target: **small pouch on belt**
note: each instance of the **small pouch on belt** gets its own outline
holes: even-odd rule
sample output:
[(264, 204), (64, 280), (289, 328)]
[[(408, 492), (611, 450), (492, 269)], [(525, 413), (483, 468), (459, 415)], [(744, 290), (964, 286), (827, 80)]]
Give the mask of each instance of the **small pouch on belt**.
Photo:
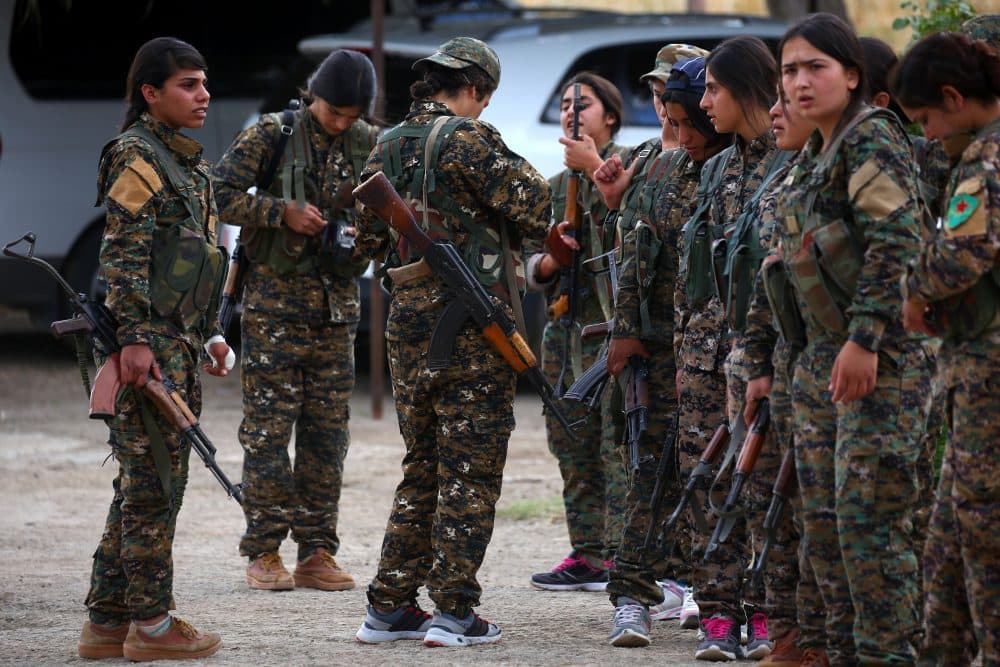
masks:
[(422, 278), (430, 276), (433, 274), (430, 266), (422, 259), (404, 266), (387, 269), (386, 273), (396, 288), (402, 287), (409, 283)]

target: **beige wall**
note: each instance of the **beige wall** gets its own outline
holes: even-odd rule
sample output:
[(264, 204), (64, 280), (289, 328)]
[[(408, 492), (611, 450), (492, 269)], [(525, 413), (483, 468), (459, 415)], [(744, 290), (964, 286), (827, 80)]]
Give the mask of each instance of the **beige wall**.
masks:
[[(893, 31), (890, 26), (895, 18), (903, 14), (900, 8), (901, 0), (846, 0), (849, 14), (860, 34), (875, 36), (890, 42), (898, 51), (909, 41), (909, 31)], [(639, 12), (684, 12), (688, 6), (687, 0), (572, 0), (568, 2), (555, 2), (551, 0), (519, 0), (523, 6), (568, 5), (597, 9), (609, 9)], [(702, 0), (707, 12), (758, 14), (767, 14), (766, 0)], [(1000, 13), (1000, 0), (972, 0), (979, 14)], [(922, 0), (917, 0), (918, 4), (923, 4)]]

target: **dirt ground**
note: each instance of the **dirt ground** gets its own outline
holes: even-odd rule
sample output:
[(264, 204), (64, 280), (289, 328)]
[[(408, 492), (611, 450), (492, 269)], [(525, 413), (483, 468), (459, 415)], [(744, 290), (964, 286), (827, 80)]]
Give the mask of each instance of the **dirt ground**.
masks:
[[(664, 665), (694, 665), (695, 632), (680, 630), (675, 620), (654, 623), (652, 647), (632, 650), (606, 646), (612, 608), (603, 593), (547, 593), (530, 588), (527, 577), (558, 562), (569, 549), (559, 498), (561, 486), (557, 466), (546, 447), (539, 402), (532, 394), (520, 394), (495, 532), (479, 575), (484, 592), (480, 613), (502, 627), (504, 638), (498, 644), (467, 649), (429, 649), (414, 641), (367, 647), (353, 640), (365, 609), (364, 589), (374, 573), (393, 491), (401, 476), (399, 464), (403, 451), (390, 396), (385, 399), (383, 420), (373, 420), (366, 377), (362, 379), (352, 401), (352, 445), (347, 459), (340, 515), (341, 549), (337, 560), (360, 584), (349, 592), (323, 592), (307, 589), (276, 593), (249, 590), (244, 581), (245, 561), (238, 555), (238, 541), (245, 524), (241, 512), (192, 454), (191, 474), (174, 544), (175, 592), (179, 614), (203, 628), (220, 631), (224, 643), (209, 665), (244, 665), (252, 662), (279, 665), (346, 664), (430, 664), (605, 665), (627, 660)], [(101, 466), (108, 452), (104, 425), (86, 418), (86, 402), (73, 355), (59, 344), (26, 336), (0, 335), (0, 509), (0, 643), (0, 664), (55, 664), (87, 662), (76, 657), (76, 641), (86, 615), (84, 605), (93, 553), (102, 531), (116, 468), (112, 460)], [(205, 376), (204, 429), (218, 449), (218, 462), (233, 480), (240, 478), (241, 452), (235, 436), (241, 414), (238, 374), (222, 380)], [(296, 545), (288, 539), (281, 550), (286, 563), (294, 563)], [(423, 595), (421, 605), (430, 610), (434, 605)]]

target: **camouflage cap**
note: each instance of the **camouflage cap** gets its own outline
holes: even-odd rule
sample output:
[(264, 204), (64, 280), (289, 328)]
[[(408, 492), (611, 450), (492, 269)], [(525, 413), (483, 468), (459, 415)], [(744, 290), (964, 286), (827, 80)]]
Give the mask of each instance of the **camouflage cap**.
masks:
[(640, 77), (640, 82), (645, 82), (651, 78), (656, 78), (665, 84), (673, 65), (698, 57), (704, 57), (708, 55), (708, 51), (698, 47), (686, 44), (675, 43), (666, 45), (659, 50), (656, 56), (654, 69)]
[(494, 50), (485, 43), (477, 39), (469, 37), (456, 37), (442, 44), (433, 55), (414, 62), (413, 69), (418, 69), (424, 63), (433, 63), (454, 69), (460, 69), (473, 65), (477, 66), (481, 69), (493, 80), (494, 84), (499, 85), (501, 68), (499, 59)]
[(986, 41), (991, 46), (995, 49), (1000, 49), (1000, 15), (992, 14), (977, 16), (963, 23), (960, 31), (964, 34), (973, 39)]

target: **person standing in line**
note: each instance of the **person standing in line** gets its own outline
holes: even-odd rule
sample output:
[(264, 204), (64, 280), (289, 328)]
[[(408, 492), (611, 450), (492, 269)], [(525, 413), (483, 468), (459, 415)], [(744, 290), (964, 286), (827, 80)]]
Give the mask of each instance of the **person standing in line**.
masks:
[(910, 142), (895, 115), (867, 106), (864, 55), (853, 29), (841, 19), (829, 14), (813, 14), (792, 25), (780, 43), (782, 86), (793, 110), (818, 126), (803, 152), (814, 166), (787, 179), (778, 208), (781, 258), (787, 268), (791, 290), (804, 320), (805, 346), (796, 363), (792, 383), (794, 450), (803, 508), (804, 548), (826, 608), (827, 644), (830, 664), (913, 663), (921, 629), (916, 608), (917, 561), (912, 549), (910, 521), (917, 494), (916, 469), (929, 395), (920, 393), (930, 370), (920, 340), (905, 334), (898, 316), (902, 301), (899, 285), (906, 264), (918, 254), (920, 242), (919, 194)]
[[(475, 614), (482, 592), (476, 576), (491, 537), (509, 438), (514, 422), (515, 371), (492, 347), (471, 319), (456, 334), (448, 368), (429, 369), (426, 355), (434, 327), (451, 298), (447, 287), (409, 243), (393, 231), (369, 209), (363, 208), (358, 220), (357, 246), (366, 255), (385, 257), (393, 292), (386, 335), (398, 419), (406, 450), (402, 463), (403, 479), (397, 487), (382, 546), (378, 570), (367, 591), (368, 609), (355, 638), (366, 644), (420, 638), (426, 646), (464, 647), (500, 641), (501, 628)], [(525, 160), (507, 148), (498, 131), (479, 118), (500, 83), (500, 61), (489, 45), (471, 37), (457, 37), (441, 45), (434, 54), (414, 63), (421, 78), (410, 87), (413, 102), (405, 121), (383, 133), (364, 170), (363, 179), (382, 170), (401, 196), (418, 210), (417, 222), (433, 240), (450, 241), (491, 298), (513, 315), (512, 305), (524, 285), (521, 245), (524, 240), (542, 241), (551, 212), (548, 182)], [(425, 586), (436, 607), (432, 618), (415, 603), (419, 587)], [(552, 276), (557, 267), (544, 260), (538, 267)]]
[[(250, 263), (243, 298), (241, 363), (244, 413), (238, 435), (244, 451), (243, 479), (247, 486), (244, 506), (247, 528), (240, 542), (240, 553), (249, 559), (245, 578), (251, 589), (286, 590), (297, 586), (332, 591), (352, 589), (355, 581), (333, 559), (340, 545), (337, 528), (344, 461), (349, 444), (349, 400), (354, 384), (354, 341), (360, 313), (358, 278), (368, 262), (353, 254), (350, 241), (354, 211), (351, 193), (378, 131), (362, 118), (370, 113), (376, 91), (374, 68), (365, 55), (342, 49), (330, 54), (309, 77), (301, 105), (281, 114), (267, 114), (237, 137), (212, 172), (223, 221), (241, 227), (241, 245)], [(294, 576), (284, 568), (278, 549), (290, 532), (298, 547)], [(295, 434), (295, 462), (293, 467), (288, 451), (293, 429)]]
[(921, 664), (954, 665), (977, 655), (982, 665), (1000, 665), (1000, 621), (995, 611), (1000, 588), (998, 534), (1000, 519), (996, 448), (1000, 399), (995, 383), (1000, 375), (1000, 253), (1000, 180), (1000, 55), (983, 41), (972, 41), (964, 35), (941, 33), (922, 38), (903, 58), (893, 76), (892, 87), (902, 107), (932, 141), (974, 132), (973, 142), (961, 152), (951, 177), (947, 211), (943, 224), (908, 267), (903, 282), (903, 325), (910, 330), (944, 337), (938, 363), (947, 398), (946, 415), (950, 429), (924, 555), (924, 642), (920, 654)]
[(203, 344), (213, 364), (204, 370), (219, 377), (227, 374), (226, 357), (231, 353), (215, 322), (225, 269), (225, 254), (215, 247), (217, 216), (206, 162), (201, 158), (202, 147), (180, 131), (203, 127), (209, 103), (205, 60), (193, 46), (169, 36), (147, 41), (136, 53), (126, 81), (127, 113), (120, 132), (102, 151), (98, 180), (98, 202), (108, 211), (99, 259), (108, 287), (106, 306), (118, 323), (121, 391), (116, 401), (117, 414), (109, 420), (111, 453), (120, 465), (105, 529), (94, 556), (90, 588), (86, 599), (89, 615), (78, 641), (78, 654), (84, 658), (126, 657), (134, 661), (201, 658), (215, 653), (222, 644), (219, 634), (200, 630), (168, 612), (174, 608), (172, 545), (187, 480), (190, 446), (140, 391), (149, 378), (171, 382), (195, 415), (201, 414), (201, 392), (197, 364)]
[[(550, 571), (533, 574), (529, 583), (538, 589), (560, 591), (603, 591), (607, 585), (609, 568), (620, 541), (626, 481), (624, 465), (616, 450), (621, 434), (620, 393), (614, 389), (604, 393), (599, 410), (588, 411), (583, 405), (566, 406), (568, 420), (579, 423), (572, 440), (550, 413), (545, 415), (549, 449), (557, 459), (563, 480), (563, 496), (571, 553)], [(570, 175), (580, 172), (576, 203), (581, 213), (581, 230), (575, 235), (581, 248), (578, 261), (583, 262), (615, 248), (615, 224), (606, 224), (608, 209), (593, 183), (593, 173), (609, 155), (622, 155), (631, 150), (612, 141), (622, 124), (622, 95), (610, 81), (590, 72), (579, 72), (563, 86), (560, 106), (566, 169), (548, 180), (552, 191), (553, 222), (565, 219)], [(544, 376), (561, 396), (582, 372), (597, 360), (604, 339), (598, 337), (581, 340), (581, 327), (610, 320), (613, 297), (608, 279), (580, 268), (577, 279), (575, 320), (567, 329), (557, 321), (548, 322), (543, 332), (541, 360)], [(528, 289), (545, 292), (550, 306), (561, 297), (560, 283), (555, 275), (546, 283), (535, 282), (538, 262), (549, 254), (540, 252), (528, 256)], [(573, 139), (574, 85), (580, 83), (579, 139)]]

